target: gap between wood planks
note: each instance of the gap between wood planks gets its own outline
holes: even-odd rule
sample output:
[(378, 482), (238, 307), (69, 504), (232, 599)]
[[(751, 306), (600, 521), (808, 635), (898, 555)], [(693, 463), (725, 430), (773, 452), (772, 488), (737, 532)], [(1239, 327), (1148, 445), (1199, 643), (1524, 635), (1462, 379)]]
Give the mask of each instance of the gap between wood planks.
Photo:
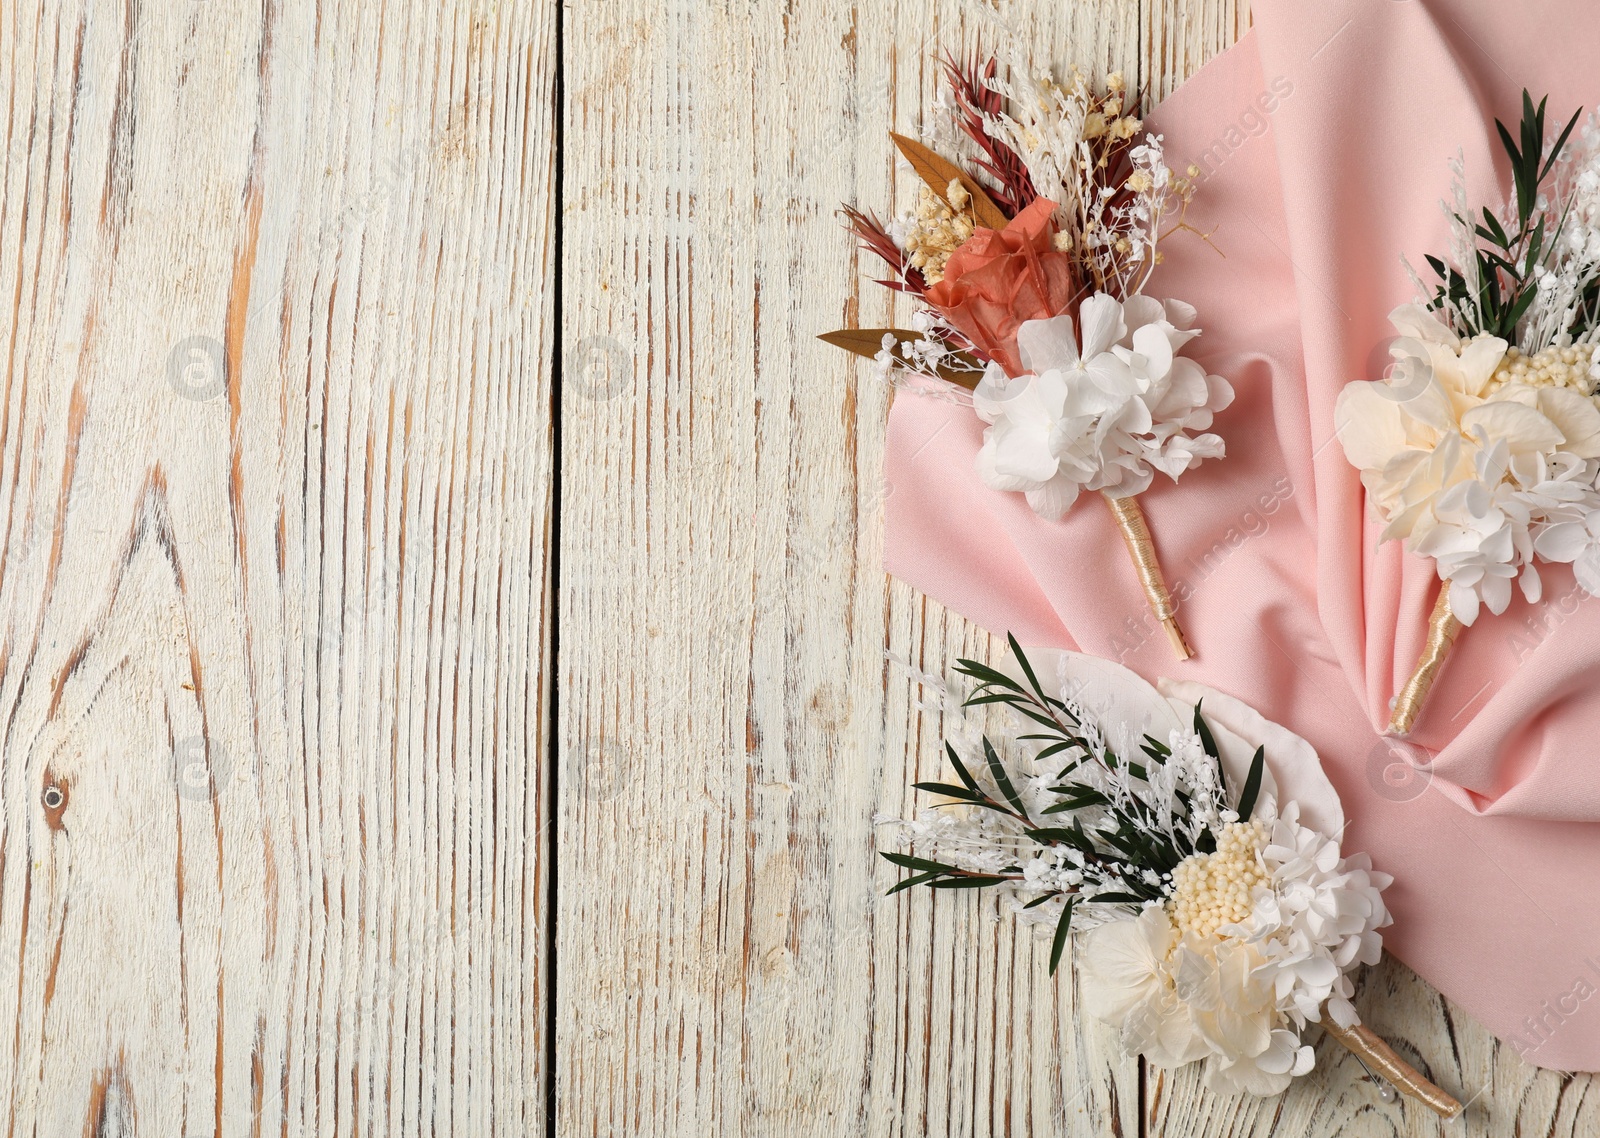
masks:
[(561, 733), (559, 729), (560, 689), (559, 675), (563, 440), (562, 419), (564, 340), (561, 331), (564, 312), (564, 229), (561, 212), (565, 198), (565, 128), (566, 106), (565, 55), (566, 7), (557, 0), (559, 12), (554, 27), (553, 147), (552, 190), (555, 205), (552, 244), (552, 316), (550, 398), (551, 461), (550, 518), (547, 540), (549, 584), (545, 617), (549, 631), (545, 667), (548, 694), (545, 735), (546, 800), (550, 805), (546, 851), (548, 904), (544, 938), (544, 982), (546, 994), (543, 1011), (544, 1041), (544, 1132), (547, 1138), (556, 1138), (557, 984), (558, 857), (561, 812), (559, 806)]

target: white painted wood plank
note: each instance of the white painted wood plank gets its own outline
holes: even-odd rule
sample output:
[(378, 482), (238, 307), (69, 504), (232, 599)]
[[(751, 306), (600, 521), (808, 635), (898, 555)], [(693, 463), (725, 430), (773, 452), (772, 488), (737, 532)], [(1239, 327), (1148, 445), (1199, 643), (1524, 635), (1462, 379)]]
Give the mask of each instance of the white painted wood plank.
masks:
[(564, 288), (570, 368), (564, 375), (563, 435), (557, 1129), (565, 1134), (939, 1135), (1136, 1133), (1138, 1064), (1111, 1053), (1102, 1032), (1073, 1016), (1070, 982), (1046, 976), (1047, 950), (975, 898), (881, 895), (896, 877), (875, 855), (874, 814), (908, 808), (910, 781), (938, 764), (937, 727), (914, 713), (906, 680), (884, 664), (885, 648), (935, 671), (991, 642), (881, 575), (885, 392), (815, 334), (849, 323), (886, 320), (890, 304), (834, 215), (845, 200), (886, 212), (910, 203), (915, 186), (896, 167), (886, 132), (913, 126), (936, 88), (935, 49), (993, 45), (1011, 30), (1065, 62), (1137, 68), (1137, 7), (891, 3), (724, 6), (635, 0), (568, 10)]
[(5, 296), (0, 431), (0, 1022), (0, 1115), (7, 1134), (528, 1134), (543, 1125), (544, 735), (554, 143), (555, 5), (82, 4), (66, 1), (0, 8), (4, 164), (0, 174), (0, 296)]

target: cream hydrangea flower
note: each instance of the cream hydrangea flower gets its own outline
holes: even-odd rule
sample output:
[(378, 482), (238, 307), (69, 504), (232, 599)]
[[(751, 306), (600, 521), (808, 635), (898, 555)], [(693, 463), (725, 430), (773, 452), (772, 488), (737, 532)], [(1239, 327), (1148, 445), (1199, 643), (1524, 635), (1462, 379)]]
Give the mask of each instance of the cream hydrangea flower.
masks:
[[(1226, 827), (1215, 854), (1196, 854), (1177, 868), (1171, 902), (1145, 909), (1136, 919), (1102, 924), (1080, 937), (1087, 1011), (1118, 1028), (1124, 1049), (1164, 1068), (1206, 1057), (1208, 1085), (1231, 1093), (1276, 1094), (1313, 1065), (1312, 1049), (1300, 1042), (1299, 1030), (1327, 1015), (1343, 1028), (1357, 1024), (1350, 971), (1381, 959), (1381, 928), (1391, 920), (1380, 893), (1393, 879), (1373, 871), (1365, 855), (1344, 859), (1335, 840), (1300, 824), (1298, 803), (1290, 803), (1281, 816)], [(1207, 914), (1221, 910), (1239, 918), (1219, 927)], [(1232, 897), (1234, 882), (1245, 882), (1247, 905)]]
[(1473, 624), (1481, 603), (1497, 614), (1509, 605), (1515, 580), (1532, 601), (1542, 592), (1535, 562), (1538, 532), (1577, 502), (1593, 497), (1600, 456), (1600, 407), (1592, 397), (1570, 386), (1544, 384), (1537, 373), (1503, 367), (1510, 347), (1504, 339), (1485, 335), (1463, 340), (1420, 305), (1397, 307), (1390, 319), (1402, 335), (1391, 349), (1398, 365), (1387, 380), (1351, 382), (1341, 392), (1334, 412), (1337, 432), (1349, 461), (1360, 469), (1368, 497), (1385, 524), (1380, 540), (1401, 539), (1416, 553), (1434, 558), (1441, 578), (1449, 582), (1452, 611), (1463, 624)]
[(1256, 1055), (1214, 1056), (1208, 1059), (1205, 1068), (1205, 1082), (1208, 1088), (1221, 1094), (1246, 1093), (1261, 1096), (1278, 1094), (1285, 1090), (1293, 1079), (1310, 1072), (1314, 1066), (1314, 1052), (1310, 1046), (1302, 1044), (1298, 1035), (1290, 1030), (1279, 1028), (1271, 1032), (1267, 1047)]
[(1119, 498), (1144, 491), (1157, 471), (1175, 479), (1202, 459), (1223, 457), (1222, 438), (1206, 432), (1214, 415), (1234, 399), (1231, 385), (1178, 353), (1196, 334), (1192, 307), (1138, 295), (1122, 302), (1101, 292), (1082, 302), (1078, 327), (1068, 315), (1022, 323), (1016, 338), (1027, 374), (1012, 378), (992, 364), (973, 394), (976, 411), (989, 425), (976, 464), (981, 477), (993, 489), (1023, 492), (1034, 511), (1054, 521), (1065, 514), (1082, 490), (1103, 491)]
[(1125, 1052), (1144, 1055), (1160, 1066), (1176, 1066), (1205, 1057), (1210, 1050), (1189, 1010), (1178, 997), (1172, 957), (1179, 944), (1178, 934), (1164, 907), (1152, 905), (1134, 919), (1103, 923), (1080, 937), (1084, 969), (1091, 982), (1084, 990), (1085, 1007), (1094, 1016), (1119, 1027)]

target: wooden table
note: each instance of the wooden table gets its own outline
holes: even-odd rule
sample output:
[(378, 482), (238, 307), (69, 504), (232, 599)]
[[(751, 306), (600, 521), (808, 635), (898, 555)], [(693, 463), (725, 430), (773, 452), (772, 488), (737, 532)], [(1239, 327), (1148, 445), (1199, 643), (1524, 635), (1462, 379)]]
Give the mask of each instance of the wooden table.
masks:
[[(1075, 1014), (1076, 973), (1048, 979), (1042, 945), (977, 897), (882, 896), (894, 874), (875, 857), (874, 815), (909, 809), (908, 783), (940, 761), (909, 675), (996, 644), (881, 572), (885, 391), (814, 333), (890, 315), (833, 214), (839, 201), (907, 202), (884, 134), (914, 123), (935, 89), (934, 50), (1016, 38), (1058, 61), (1121, 69), (1160, 96), (1240, 34), (1249, 16), (1232, 2), (928, 0), (547, 0), (329, 5), (57, 0), (0, 7), (4, 119), (0, 284), (7, 311), (0, 430), (0, 1010), (0, 1118), (6, 1135), (783, 1135), (1432, 1134), (1448, 1130), (1416, 1107), (1382, 1103), (1354, 1061), (1323, 1040), (1316, 1073), (1276, 1100), (1222, 1099), (1121, 1056), (1108, 1033)], [(1588, 1080), (1533, 1070), (1398, 964), (1368, 974), (1358, 1000), (1366, 1020), (1469, 1106), (1466, 1133), (1587, 1135), (1600, 1127)]]

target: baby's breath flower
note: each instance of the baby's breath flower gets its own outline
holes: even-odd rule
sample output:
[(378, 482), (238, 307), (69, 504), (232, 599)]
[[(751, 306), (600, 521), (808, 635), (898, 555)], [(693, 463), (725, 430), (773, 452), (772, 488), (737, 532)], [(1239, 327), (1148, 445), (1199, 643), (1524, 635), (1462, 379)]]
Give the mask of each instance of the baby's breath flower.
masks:
[(918, 204), (913, 215), (902, 220), (899, 239), (911, 265), (920, 271), (929, 287), (943, 279), (943, 271), (952, 253), (973, 234), (976, 222), (970, 210), (970, 194), (958, 180), (951, 180), (943, 199), (926, 186), (920, 188)]

